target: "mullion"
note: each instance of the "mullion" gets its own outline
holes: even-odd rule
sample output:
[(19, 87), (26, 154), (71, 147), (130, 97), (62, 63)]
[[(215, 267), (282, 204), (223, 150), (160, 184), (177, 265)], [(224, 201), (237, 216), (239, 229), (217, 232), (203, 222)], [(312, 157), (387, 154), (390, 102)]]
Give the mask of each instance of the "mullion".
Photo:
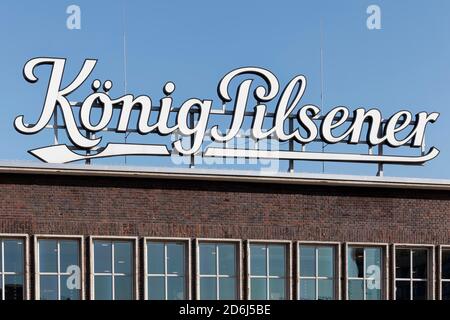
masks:
[(57, 244), (57, 296), (58, 300), (61, 300), (61, 294), (60, 290), (61, 286), (60, 280), (61, 282), (60, 275), (61, 270), (60, 263), (60, 242), (58, 239)]
[(217, 242), (216, 247), (216, 296), (217, 300), (220, 300), (220, 271), (219, 269), (220, 265), (219, 260), (220, 262), (219, 256), (220, 252), (219, 245)]
[(414, 264), (413, 257), (413, 251), (411, 248), (410, 253), (410, 300), (414, 300), (413, 289), (413, 262)]
[(94, 299), (95, 300), (96, 300), (95, 283), (96, 279), (95, 264), (95, 241), (92, 241), (91, 239), (90, 247), (92, 255), (91, 268), (93, 268), (93, 270), (91, 270), (93, 273), (94, 282), (92, 286), (95, 288), (91, 288), (91, 294), (93, 295)]
[(300, 265), (301, 257), (301, 246), (299, 243), (297, 246), (297, 267), (298, 273), (297, 285), (298, 289), (297, 290), (297, 300), (300, 300), (301, 298), (301, 290), (302, 282), (301, 284), (302, 279), (301, 274), (301, 263)]
[[(332, 277), (322, 276), (318, 277), (310, 276), (301, 276), (300, 279), (303, 280), (316, 280), (314, 279), (323, 280), (328, 280), (332, 279)], [(359, 279), (361, 278), (355, 278), (349, 277), (349, 279), (354, 279), (352, 280)], [(275, 277), (280, 278), (280, 276), (272, 276), (270, 277)]]
[(215, 260), (216, 266), (215, 270), (216, 268), (216, 300), (219, 300), (220, 298), (219, 278), (220, 273), (219, 266), (219, 244), (216, 244), (215, 247), (216, 258)]
[(317, 301), (319, 296), (318, 290), (319, 288), (318, 277), (318, 249), (316, 246), (314, 253), (315, 251), (315, 297)]
[(168, 244), (164, 243), (164, 290), (165, 300), (169, 299), (168, 298), (168, 290), (167, 285), (168, 287), (167, 269), (167, 245)]
[(265, 245), (266, 251), (266, 291), (267, 289), (266, 295), (266, 299), (270, 300), (270, 278), (269, 261), (269, 245)]
[(115, 267), (114, 263), (115, 259), (115, 248), (114, 243), (115, 242), (111, 241), (111, 251), (112, 269), (111, 267), (112, 274), (111, 272), (112, 280), (112, 300), (115, 300)]
[(363, 300), (367, 300), (367, 296), (366, 279), (366, 248), (363, 248)]

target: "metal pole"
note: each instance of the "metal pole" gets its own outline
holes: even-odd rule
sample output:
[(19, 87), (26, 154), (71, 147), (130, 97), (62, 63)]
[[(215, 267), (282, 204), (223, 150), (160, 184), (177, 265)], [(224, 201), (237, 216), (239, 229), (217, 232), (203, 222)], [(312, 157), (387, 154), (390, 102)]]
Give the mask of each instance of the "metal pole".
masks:
[[(91, 139), (92, 135), (92, 133), (90, 131), (86, 130), (86, 135), (88, 139)], [(85, 162), (86, 165), (90, 165), (91, 164), (91, 160), (90, 159), (86, 159)], [(87, 148), (86, 153), (87, 156), (91, 154), (91, 150)]]
[[(194, 128), (194, 111), (190, 111), (189, 114), (189, 126), (191, 129)], [(190, 156), (190, 168), (194, 168), (195, 166), (195, 156), (196, 155), (192, 154)], [(193, 147), (194, 143), (194, 139), (193, 135), (190, 135), (190, 144), (191, 148)]]
[[(383, 163), (378, 163), (378, 167), (377, 176), (382, 177), (384, 176), (384, 168)], [(378, 146), (378, 155), (383, 155), (383, 143), (380, 143)], [(384, 125), (380, 125), (379, 134), (383, 133), (382, 132), (382, 126)]]
[(58, 139), (58, 119), (57, 112), (58, 108), (55, 108), (54, 111), (53, 120), (54, 118), (54, 144), (57, 145), (59, 144)]
[[(290, 159), (289, 162), (289, 172), (292, 173), (294, 172), (294, 160)], [(293, 118), (291, 117), (289, 117), (289, 132), (293, 132)], [(294, 143), (293, 139), (290, 139), (289, 142), (289, 151), (294, 151)]]

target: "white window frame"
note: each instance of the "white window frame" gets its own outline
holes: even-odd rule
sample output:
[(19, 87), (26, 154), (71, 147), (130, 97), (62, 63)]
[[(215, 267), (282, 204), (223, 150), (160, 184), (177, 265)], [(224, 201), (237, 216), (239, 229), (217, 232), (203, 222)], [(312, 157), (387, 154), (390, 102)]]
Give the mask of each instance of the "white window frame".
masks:
[(115, 300), (114, 277), (119, 276), (125, 276), (125, 274), (119, 273), (114, 273), (114, 245), (112, 248), (112, 268), (111, 273), (95, 273), (94, 265), (95, 259), (94, 241), (104, 241), (119, 242), (128, 241), (132, 242), (134, 249), (133, 257), (132, 261), (134, 265), (132, 269), (133, 271), (132, 277), (133, 289), (133, 296), (132, 300), (138, 300), (139, 298), (138, 276), (139, 276), (138, 269), (139, 271), (138, 258), (138, 237), (120, 236), (89, 236), (90, 256), (90, 299), (95, 301), (95, 276), (112, 276), (112, 300)]
[[(247, 287), (247, 299), (251, 301), (251, 280), (259, 278), (260, 279), (266, 279), (266, 287), (267, 293), (266, 298), (267, 300), (270, 291), (269, 285), (270, 279), (285, 279), (286, 283), (285, 288), (286, 300), (292, 300), (292, 241), (286, 240), (247, 240), (247, 280), (248, 278)], [(273, 276), (269, 275), (270, 271), (268, 266), (269, 262), (267, 255), (266, 256), (266, 275), (262, 276), (255, 276), (251, 275), (251, 255), (250, 246), (254, 244), (259, 245), (266, 245), (266, 247), (272, 245), (285, 245), (286, 255), (285, 260), (286, 266), (286, 270), (285, 277)]]
[[(81, 277), (80, 282), (81, 280), (80, 300), (85, 300), (85, 292), (84, 275), (85, 271), (84, 256), (84, 236), (74, 235), (48, 235), (44, 234), (42, 235), (36, 235), (33, 237), (34, 247), (34, 257), (35, 273), (34, 271), (35, 294), (36, 300), (40, 300), (40, 275), (49, 275), (58, 277), (58, 300), (60, 300), (60, 277), (66, 275), (71, 275), (65, 272), (61, 272), (60, 267), (60, 241), (69, 240), (73, 240), (78, 241), (79, 245), (79, 258)], [(39, 247), (39, 240), (50, 240), (57, 241), (58, 254), (57, 257), (57, 272), (40, 272), (40, 262), (39, 258), (40, 254)]]
[(217, 249), (217, 244), (235, 244), (236, 248), (236, 257), (235, 255), (236, 263), (236, 300), (241, 300), (243, 296), (242, 291), (243, 286), (242, 283), (242, 240), (238, 239), (208, 238), (195, 238), (196, 266), (196, 299), (200, 301), (200, 278), (216, 278), (216, 296), (219, 300), (219, 289), (220, 291), (219, 282), (220, 278), (229, 278), (229, 275), (220, 275), (218, 268), (218, 255), (216, 255), (216, 275), (200, 275), (200, 250), (199, 243), (205, 243), (216, 244), (216, 251)]
[[(4, 234), (0, 233), (0, 244), (2, 247), (2, 251), (1, 249), (2, 256), (0, 260), (3, 265), (1, 269), (0, 276), (2, 279), (1, 285), (2, 287), (2, 296), (0, 297), (0, 301), (4, 301), (5, 295), (4, 285), (5, 283), (4, 279), (5, 275), (22, 275), (24, 283), (23, 284), (23, 300), (30, 300), (29, 291), (30, 293), (29, 286), (29, 236), (26, 234)], [(23, 274), (18, 274), (14, 272), (4, 272), (4, 247), (3, 240), (13, 240), (15, 239), (19, 239), (23, 241), (24, 245), (24, 253), (23, 251), (24, 258), (23, 265), (24, 263)]]
[[(143, 247), (144, 279), (144, 299), (148, 301), (148, 277), (153, 276), (157, 276), (164, 277), (165, 281), (165, 297), (167, 301), (167, 277), (180, 277), (177, 275), (167, 273), (167, 244), (172, 243), (182, 243), (185, 247), (184, 256), (185, 254), (185, 274), (184, 276), (185, 280), (186, 300), (191, 300), (191, 238), (180, 238), (158, 237), (144, 237), (143, 242)], [(147, 242), (164, 243), (165, 253), (165, 270), (164, 274), (148, 274)]]
[(349, 247), (360, 248), (366, 249), (369, 248), (377, 248), (381, 249), (381, 273), (382, 271), (380, 282), (381, 280), (381, 300), (387, 300), (389, 297), (389, 245), (386, 243), (362, 242), (345, 242), (345, 299), (349, 301), (349, 284), (348, 286), (350, 280), (363, 280), (363, 296), (366, 301), (366, 282), (368, 279), (366, 276), (366, 264), (365, 250), (364, 253), (364, 269), (363, 278), (355, 277), (349, 277), (348, 272), (348, 259)]
[[(327, 242), (305, 241), (298, 241), (296, 247), (296, 282), (297, 286), (296, 295), (297, 299), (300, 300), (300, 296), (301, 280), (315, 280), (315, 291), (316, 295), (315, 299), (318, 300), (318, 280), (327, 280), (332, 279), (334, 286), (333, 285), (334, 300), (341, 300), (340, 289), (340, 272), (341, 274), (340, 265), (341, 257), (340, 242)], [(322, 277), (318, 276), (318, 256), (317, 252), (319, 247), (332, 247), (334, 251), (333, 254), (333, 278), (327, 277)], [(315, 272), (316, 276), (300, 276), (300, 247), (315, 247), (315, 255), (316, 259), (315, 264), (316, 268)]]
[(440, 245), (438, 248), (438, 271), (439, 293), (439, 297), (438, 295), (439, 300), (442, 300), (443, 282), (450, 283), (450, 279), (444, 279), (442, 276), (442, 252), (445, 251), (450, 251), (450, 245)]
[[(409, 281), (410, 285), (410, 299), (411, 301), (413, 290), (413, 283), (422, 281), (428, 283), (427, 290), (427, 300), (434, 300), (435, 298), (435, 246), (430, 244), (393, 244), (392, 257), (393, 264), (392, 273), (393, 280), (392, 284), (393, 290), (393, 299), (396, 300), (396, 284), (397, 280), (406, 282)], [(412, 273), (413, 269), (412, 258), (412, 250), (424, 250), (425, 248), (427, 251), (427, 273), (428, 278), (424, 279), (413, 278)], [(405, 249), (410, 250), (410, 257), (411, 261), (410, 270), (410, 278), (396, 278), (396, 251), (399, 249)]]

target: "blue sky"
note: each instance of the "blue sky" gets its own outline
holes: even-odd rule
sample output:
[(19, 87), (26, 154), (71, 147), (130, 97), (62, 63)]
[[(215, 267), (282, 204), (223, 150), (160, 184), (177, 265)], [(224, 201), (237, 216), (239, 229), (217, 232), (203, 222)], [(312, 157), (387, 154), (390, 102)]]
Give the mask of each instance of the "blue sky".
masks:
[[(67, 57), (66, 82), (70, 81), (86, 57), (99, 59), (92, 78), (111, 79), (114, 83), (113, 95), (121, 95), (124, 89), (123, 32), (127, 34), (127, 91), (136, 95), (147, 94), (157, 101), (162, 97), (162, 87), (168, 79), (176, 83), (175, 102), (181, 102), (190, 97), (209, 98), (219, 103), (216, 92), (217, 83), (224, 74), (235, 68), (249, 65), (262, 67), (273, 71), (283, 86), (297, 74), (304, 74), (308, 80), (307, 92), (301, 104), (310, 103), (320, 105), (320, 30), (323, 23), (324, 75), (324, 111), (341, 104), (352, 109), (360, 107), (380, 109), (386, 117), (398, 110), (441, 112), (439, 120), (428, 128), (426, 140), (429, 147), (435, 146), (442, 151), (439, 156), (422, 167), (386, 166), (385, 175), (450, 179), (450, 114), (449, 110), (450, 94), (450, 2), (445, 0), (415, 1), (348, 0), (342, 1), (323, 0), (305, 1), (130, 1), (16, 1), (2, 0), (0, 4), (0, 36), (2, 40), (0, 90), (1, 97), (0, 116), (0, 160), (40, 161), (28, 155), (27, 150), (52, 144), (51, 131), (31, 136), (20, 135), (13, 129), (13, 119), (21, 114), (34, 120), (40, 112), (45, 93), (46, 81), (31, 85), (22, 78), (22, 68), (26, 61), (37, 56)], [(363, 174), (372, 175), (377, 171), (374, 165), (333, 164), (326, 163), (325, 173)], [(66, 29), (66, 9), (71, 3), (81, 7), (81, 30)], [(381, 8), (381, 30), (370, 30), (366, 28), (367, 6), (375, 4)], [(172, 165), (169, 161), (145, 158), (127, 158), (128, 165)], [(301, 163), (296, 166), (297, 172), (322, 172), (321, 163)], [(72, 95), (70, 100), (80, 100), (91, 92), (85, 86)], [(357, 152), (362, 150), (339, 145), (330, 147), (330, 151)], [(124, 158), (114, 158), (95, 163), (124, 164)], [(245, 166), (230, 166), (241, 169)]]

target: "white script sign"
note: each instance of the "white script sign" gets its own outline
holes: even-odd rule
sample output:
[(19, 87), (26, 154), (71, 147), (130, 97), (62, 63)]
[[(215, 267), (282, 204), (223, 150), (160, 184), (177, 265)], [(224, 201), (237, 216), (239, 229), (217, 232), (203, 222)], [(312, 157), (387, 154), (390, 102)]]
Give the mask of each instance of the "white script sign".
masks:
[[(335, 107), (322, 116), (319, 107), (309, 104), (299, 106), (306, 88), (306, 79), (302, 74), (295, 77), (280, 91), (279, 82), (273, 73), (263, 68), (253, 67), (238, 68), (228, 73), (220, 80), (217, 91), (222, 103), (234, 103), (229, 128), (222, 133), (218, 124), (211, 125), (209, 120), (213, 103), (210, 99), (189, 98), (177, 110), (175, 125), (170, 123), (169, 116), (173, 110), (171, 94), (175, 91), (175, 85), (168, 81), (163, 89), (165, 95), (156, 109), (150, 97), (145, 95), (135, 96), (128, 94), (113, 98), (108, 94), (113, 82), (106, 80), (102, 87), (99, 79), (92, 82), (93, 93), (89, 94), (76, 110), (67, 97), (85, 83), (96, 66), (97, 60), (86, 59), (77, 76), (63, 88), (62, 83), (66, 59), (41, 57), (27, 61), (23, 71), (24, 77), (30, 83), (38, 82), (34, 69), (41, 65), (50, 65), (51, 70), (47, 91), (40, 116), (32, 125), (25, 122), (25, 115), (19, 115), (13, 123), (17, 131), (24, 134), (35, 134), (47, 127), (56, 109), (60, 108), (68, 138), (78, 150), (94, 150), (88, 154), (79, 154), (63, 143), (31, 150), (31, 154), (46, 162), (53, 163), (66, 163), (74, 161), (123, 155), (151, 155), (166, 156), (171, 154), (171, 150), (163, 144), (108, 143), (104, 148), (96, 149), (102, 140), (101, 132), (110, 125), (114, 110), (120, 110), (115, 132), (121, 133), (128, 132), (132, 110), (138, 110), (139, 114), (136, 126), (137, 132), (141, 135), (156, 133), (160, 135), (177, 134), (179, 138), (173, 143), (173, 150), (184, 155), (198, 154), (207, 131), (213, 141), (225, 143), (236, 137), (243, 124), (248, 111), (253, 109), (250, 132), (253, 139), (260, 140), (274, 137), (280, 142), (294, 140), (303, 145), (319, 140), (329, 144), (344, 142), (351, 144), (361, 143), (361, 136), (365, 135), (365, 143), (370, 146), (387, 145), (391, 147), (408, 146), (412, 148), (423, 147), (426, 125), (435, 122), (440, 114), (436, 112), (420, 112), (416, 114), (403, 110), (395, 113), (385, 120), (379, 110), (358, 108), (351, 114), (347, 108), (342, 106)], [(432, 159), (440, 153), (435, 147), (419, 156), (405, 156), (376, 154), (355, 154), (276, 150), (229, 148), (225, 147), (208, 147), (201, 156), (261, 158), (299, 160), (411, 164), (420, 164)], [(267, 103), (275, 101), (276, 107), (270, 128), (265, 128), (264, 123), (268, 113)], [(95, 123), (91, 123), (91, 114), (94, 107), (102, 108), (100, 119)], [(294, 114), (296, 123), (294, 127), (287, 130), (287, 122)], [(239, 81), (235, 94), (230, 93), (232, 81)], [(158, 113), (157, 122), (149, 123), (152, 111)], [(195, 110), (197, 117), (195, 123), (189, 123), (189, 116)], [(187, 138), (191, 139), (188, 147), (182, 140)], [(259, 81), (256, 85), (255, 78)]]

